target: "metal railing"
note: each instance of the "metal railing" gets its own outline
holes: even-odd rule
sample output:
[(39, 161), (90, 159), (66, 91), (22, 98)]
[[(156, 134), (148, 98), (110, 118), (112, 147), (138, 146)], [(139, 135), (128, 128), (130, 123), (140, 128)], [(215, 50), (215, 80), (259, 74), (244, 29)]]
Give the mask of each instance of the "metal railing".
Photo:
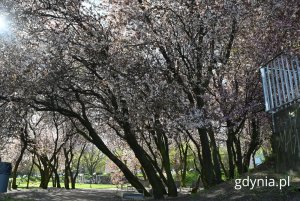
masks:
[(267, 112), (274, 112), (283, 106), (293, 102), (299, 98), (300, 98), (300, 69), (298, 57), (296, 56), (280, 55), (274, 59), (269, 62), (266, 66), (260, 69), (261, 73), (265, 102), (265, 107)]

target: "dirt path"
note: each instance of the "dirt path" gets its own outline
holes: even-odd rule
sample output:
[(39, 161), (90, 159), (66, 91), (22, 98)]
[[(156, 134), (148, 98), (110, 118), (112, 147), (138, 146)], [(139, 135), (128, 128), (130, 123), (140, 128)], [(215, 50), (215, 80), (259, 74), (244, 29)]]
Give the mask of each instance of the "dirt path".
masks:
[(30, 190), (21, 190), (9, 192), (5, 195), (10, 197), (28, 201), (33, 201), (37, 200), (42, 201), (91, 201), (97, 200), (106, 201), (116, 201), (123, 200), (118, 197), (117, 198), (116, 191), (114, 190), (98, 190), (78, 189), (74, 190), (56, 189), (43, 190), (41, 189), (34, 189)]
[[(292, 188), (287, 188), (280, 191), (278, 188), (257, 188), (253, 190), (246, 189), (242, 190), (234, 190), (231, 183), (226, 182), (216, 187), (206, 191), (200, 193), (196, 195), (180, 195), (180, 197), (167, 199), (165, 200), (172, 201), (300, 201), (300, 192)], [(30, 190), (26, 190), (12, 191), (4, 195), (18, 200), (25, 201), (69, 201), (121, 201), (122, 199), (118, 197), (115, 190), (90, 190), (86, 189), (82, 190), (78, 189), (74, 190), (54, 189), (47, 190), (35, 189)], [(153, 199), (147, 199), (149, 201)]]
[[(164, 200), (173, 201), (300, 201), (300, 175), (295, 175), (291, 177), (291, 182), (289, 187), (285, 187), (280, 190), (278, 187), (256, 187), (251, 190), (247, 187), (243, 187), (239, 190), (235, 190), (235, 180), (225, 182), (208, 190), (202, 191), (195, 195), (185, 195), (181, 194), (178, 198), (168, 198)], [(35, 200), (44, 201), (97, 201), (121, 201), (122, 199), (117, 196), (117, 191), (108, 189), (104, 190), (88, 189), (82, 189), (70, 190), (50, 188), (49, 190), (34, 189), (28, 190), (11, 191), (4, 195), (14, 198), (19, 198), (23, 201), (31, 201)], [(249, 177), (253, 179), (266, 178), (273, 178), (277, 180), (291, 174), (282, 175), (276, 174), (271, 171), (261, 171), (259, 172), (254, 172), (244, 175), (241, 179)], [(153, 199), (146, 199), (149, 201)]]

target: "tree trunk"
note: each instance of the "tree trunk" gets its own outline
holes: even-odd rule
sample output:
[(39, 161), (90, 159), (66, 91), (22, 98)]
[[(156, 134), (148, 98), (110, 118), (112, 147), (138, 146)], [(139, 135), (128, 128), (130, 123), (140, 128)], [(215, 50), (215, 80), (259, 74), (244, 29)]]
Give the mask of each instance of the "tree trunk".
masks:
[(229, 174), (229, 179), (233, 179), (234, 177), (235, 168), (234, 161), (233, 150), (232, 152), (233, 146), (233, 141), (230, 140), (232, 139), (228, 139), (226, 140), (227, 150), (228, 156), (229, 172), (228, 170)]
[[(191, 147), (190, 148), (190, 149), (192, 152), (194, 156), (194, 165), (196, 170), (199, 174), (199, 176), (197, 182), (199, 182), (199, 185), (201, 180), (204, 181), (203, 177), (201, 176), (202, 174), (200, 170), (201, 168), (202, 170), (203, 162), (204, 164), (203, 159), (201, 155), (201, 148), (199, 144), (187, 130), (186, 132), (188, 135), (190, 139), (191, 139), (195, 146), (197, 151), (197, 154), (195, 153)], [(197, 168), (196, 158), (198, 158), (201, 167)], [(198, 188), (193, 188), (192, 193), (196, 193), (198, 190)]]
[[(152, 187), (154, 199), (163, 199), (166, 192), (165, 188), (161, 179), (157, 174), (155, 170), (155, 168), (151, 160), (146, 152), (139, 144), (136, 137), (137, 137), (132, 129), (128, 119), (129, 115), (128, 108), (126, 108), (126, 101), (122, 101), (122, 112), (123, 118), (121, 119), (116, 119), (116, 120), (122, 128), (124, 132), (124, 138), (129, 146), (144, 169), (147, 176)], [(168, 184), (169, 186), (169, 181)]]
[(145, 193), (145, 196), (151, 196), (149, 193), (141, 183), (137, 177), (130, 171), (126, 165), (113, 154), (107, 149), (109, 148), (105, 148), (101, 146), (97, 146), (99, 145), (96, 141), (95, 144), (108, 158), (114, 162), (114, 164), (118, 166), (118, 167), (123, 173), (125, 177), (131, 185), (137, 189), (140, 193)]
[(234, 155), (233, 146), (234, 134), (233, 129), (231, 123), (232, 122), (227, 121), (227, 138), (226, 143), (228, 156), (229, 170), (229, 179), (233, 179), (234, 177), (235, 168), (234, 161)]
[(222, 179), (221, 169), (218, 157), (218, 150), (215, 139), (214, 133), (212, 128), (211, 125), (208, 132), (210, 137), (211, 142), (212, 152), (214, 166), (214, 170), (216, 178), (216, 182), (217, 184), (221, 183)]
[(48, 172), (46, 172), (42, 178), (41, 176), (41, 182), (40, 187), (44, 189), (47, 189), (48, 187), (48, 185), (50, 180), (50, 176)]
[[(202, 181), (205, 188), (208, 188), (216, 184), (216, 179), (214, 171), (214, 166), (212, 161), (210, 145), (208, 136), (208, 132), (207, 128), (203, 127), (199, 128), (198, 129), (198, 133), (200, 137), (201, 148), (202, 150), (202, 157), (203, 161), (202, 168), (201, 174), (202, 172)], [(203, 83), (202, 87), (198, 85), (193, 88), (193, 92), (195, 93), (196, 97), (197, 108), (202, 111), (205, 104), (205, 100), (201, 96), (205, 93), (204, 88), (207, 87), (208, 83), (207, 81), (207, 83)], [(201, 76), (197, 78), (201, 80)], [(200, 65), (199, 68), (201, 68)]]
[(259, 132), (258, 121), (256, 119), (252, 119), (251, 122), (251, 140), (247, 151), (244, 156), (243, 166), (244, 170), (244, 172), (248, 172), (249, 167), (251, 158), (251, 155), (254, 155), (259, 145)]
[[(122, 171), (125, 177), (132, 186), (138, 190), (138, 192), (146, 194), (144, 195), (147, 196), (151, 196), (150, 194), (141, 183), (139, 180), (129, 169), (122, 161), (111, 152), (93, 128), (91, 124), (86, 120), (79, 119), (84, 126), (86, 127), (89, 132), (89, 136), (93, 139), (89, 139), (91, 143), (92, 143), (104, 154)], [(85, 137), (84, 134), (83, 137)]]
[(45, 189), (49, 188), (48, 187), (48, 186), (50, 179), (51, 176), (49, 172), (49, 169), (46, 168), (46, 169), (40, 172), (41, 173), (41, 177), (40, 188)]
[(41, 179), (40, 188), (47, 189), (48, 187), (49, 182), (52, 174), (52, 172), (48, 164), (48, 162), (47, 157), (43, 156), (42, 157), (41, 155), (40, 160), (42, 164), (42, 166), (38, 167), (40, 171), (41, 177)]
[(168, 138), (165, 133), (159, 120), (159, 115), (155, 115), (155, 125), (156, 135), (154, 135), (155, 142), (158, 149), (162, 157), (162, 164), (164, 168), (165, 172), (167, 176), (167, 182), (168, 192), (168, 196), (173, 197), (177, 197), (177, 188), (173, 177), (171, 172), (171, 168), (169, 154), (169, 147)]
[(177, 197), (177, 187), (174, 180), (171, 172), (170, 161), (166, 159), (166, 160), (163, 161), (165, 169), (165, 171), (167, 175), (167, 179), (168, 185), (167, 183), (168, 191), (168, 196), (173, 197)]
[(55, 188), (57, 183), (56, 184), (56, 180), (55, 175), (52, 175), (52, 187)]
[(256, 168), (255, 156), (256, 150), (255, 150), (252, 156), (253, 164), (254, 168)]
[[(83, 112), (82, 116), (77, 114), (76, 113), (67, 111), (67, 113), (64, 109), (58, 108), (52, 108), (51, 107), (52, 111), (56, 111), (64, 115), (75, 118), (87, 129), (88, 133), (86, 133), (82, 130), (76, 127), (76, 130), (86, 139), (90, 142), (92, 143), (104, 154), (122, 171), (125, 177), (132, 186), (137, 189), (140, 193), (144, 193), (145, 196), (151, 196), (150, 194), (145, 188), (139, 180), (122, 161), (112, 153), (103, 141), (99, 136), (96, 130), (94, 129), (85, 112), (84, 104), (82, 102), (79, 98), (77, 93), (77, 98), (80, 103), (81, 103)], [(34, 100), (37, 104), (41, 104), (45, 106), (49, 106), (49, 105), (39, 101), (35, 100)], [(159, 197), (163, 199), (163, 195)]]
[(87, 144), (84, 144), (81, 150), (76, 166), (76, 170), (74, 174), (71, 172), (70, 171), (71, 181), (71, 188), (74, 189), (75, 189), (76, 184), (76, 180), (79, 172), (80, 162), (84, 152), (86, 145)]
[[(157, 156), (154, 152), (151, 146), (151, 143), (148, 143), (145, 138), (144, 140), (146, 141), (147, 146), (149, 150), (152, 155), (153, 159), (152, 159), (150, 155), (146, 156), (150, 159), (153, 166), (159, 175), (160, 178), (166, 186), (168, 186), (168, 182), (166, 177), (165, 176), (163, 172), (163, 168), (165, 167), (161, 166), (163, 167), (159, 167), (159, 164), (157, 160)], [(145, 174), (145, 176), (147, 179), (147, 175), (144, 169), (142, 168), (143, 170), (143, 174)], [(155, 136), (155, 131), (150, 131), (154, 134), (152, 135)]]
[(17, 189), (16, 181), (17, 175), (17, 171), (21, 161), (22, 161), (23, 156), (26, 149), (26, 146), (22, 146), (22, 148), (19, 156), (16, 162), (12, 172), (13, 181), (12, 182), (12, 189)]
[(182, 156), (183, 154), (182, 158), (183, 160), (181, 161), (182, 163), (181, 180), (181, 183), (182, 187), (186, 187), (186, 178), (187, 166), (187, 162), (188, 146), (189, 148), (188, 144), (185, 144), (185, 148), (182, 149)]
[(58, 172), (58, 160), (59, 162), (58, 156), (54, 156), (53, 161), (53, 166), (49, 160), (49, 164), (51, 168), (51, 169), (54, 174), (55, 185), (57, 188), (61, 188), (60, 179)]
[(27, 122), (24, 127), (24, 128), (21, 129), (20, 137), (21, 145), (21, 149), (20, 154), (16, 162), (12, 172), (13, 181), (12, 182), (12, 187), (13, 189), (17, 189), (16, 181), (17, 175), (17, 171), (20, 164), (22, 160), (24, 154), (27, 148), (28, 144), (27, 138), (28, 136), (28, 132), (27, 128), (28, 128)]
[(219, 150), (218, 153), (218, 157), (220, 165), (223, 171), (226, 178), (229, 178), (228, 173), (223, 162), (222, 163), (222, 159)]
[(66, 148), (63, 148), (63, 150), (65, 158), (65, 163), (64, 178), (64, 183), (65, 189), (70, 189), (69, 183), (70, 183), (69, 177), (70, 169), (69, 153)]
[(198, 132), (200, 136), (200, 139), (201, 143), (203, 164), (202, 168), (203, 184), (205, 188), (208, 188), (216, 184), (216, 181), (214, 171), (214, 167), (212, 162), (210, 146), (208, 145), (210, 144), (209, 141), (207, 134), (207, 129), (205, 128), (198, 128)]
[(65, 188), (66, 189), (70, 189), (69, 182), (70, 184), (69, 175), (69, 170), (66, 166), (65, 168), (64, 182)]
[(56, 184), (57, 189), (58, 188), (61, 188), (60, 180), (59, 173), (58, 175), (57, 170), (54, 171), (54, 176)]
[(26, 187), (28, 190), (29, 187), (30, 177), (32, 173), (34, 165), (35, 155), (34, 155), (32, 159), (32, 163), (27, 179), (27, 183)]
[(71, 169), (68, 171), (70, 171), (69, 174), (70, 175), (71, 187), (73, 189), (75, 189), (76, 179), (77, 175), (76, 177), (75, 174), (72, 173)]
[(143, 177), (146, 182), (147, 178), (147, 177), (145, 172), (142, 166), (140, 169)]
[(151, 161), (147, 158), (147, 154), (145, 152), (140, 146), (136, 140), (135, 136), (126, 128), (125, 132), (127, 133), (126, 140), (128, 144), (135, 154), (136, 158), (137, 158), (144, 169), (146, 173), (153, 190), (153, 195), (155, 199), (162, 199), (164, 198), (164, 194), (166, 194), (165, 188), (162, 181), (161, 180), (156, 173), (155, 169), (153, 166)]
[(242, 175), (243, 173), (243, 163), (242, 152), (241, 148), (240, 141), (235, 135), (234, 138), (234, 142), (236, 150), (236, 164), (238, 171), (239, 175)]

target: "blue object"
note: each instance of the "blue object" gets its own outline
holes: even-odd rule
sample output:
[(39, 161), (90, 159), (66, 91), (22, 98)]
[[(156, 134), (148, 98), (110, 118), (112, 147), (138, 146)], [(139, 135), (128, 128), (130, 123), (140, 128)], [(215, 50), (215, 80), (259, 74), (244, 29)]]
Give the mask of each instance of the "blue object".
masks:
[(8, 183), (12, 168), (11, 163), (4, 162), (0, 162), (0, 193), (4, 193), (7, 192)]

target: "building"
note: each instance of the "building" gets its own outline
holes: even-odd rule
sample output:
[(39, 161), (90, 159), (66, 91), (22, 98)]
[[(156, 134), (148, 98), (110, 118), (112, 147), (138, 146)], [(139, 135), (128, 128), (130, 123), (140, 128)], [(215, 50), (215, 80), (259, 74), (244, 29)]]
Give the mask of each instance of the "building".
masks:
[(299, 105), (300, 97), (300, 67), (298, 58), (296, 54), (281, 54), (270, 61), (261, 69), (261, 73), (264, 93), (266, 111), (272, 115), (272, 124), (273, 132), (271, 142), (275, 159), (276, 169), (279, 172), (285, 172), (291, 170), (300, 172), (300, 103)]

